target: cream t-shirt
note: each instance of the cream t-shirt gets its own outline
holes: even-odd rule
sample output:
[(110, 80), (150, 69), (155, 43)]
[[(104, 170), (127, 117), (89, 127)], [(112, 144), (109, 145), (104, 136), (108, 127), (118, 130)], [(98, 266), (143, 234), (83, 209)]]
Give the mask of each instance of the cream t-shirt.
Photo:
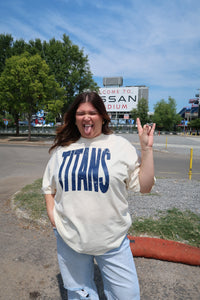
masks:
[(140, 160), (136, 151), (129, 141), (122, 137), (114, 134), (108, 135), (101, 134), (101, 135), (92, 139), (80, 138), (77, 142), (65, 147), (59, 147), (52, 155), (47, 165), (43, 179), (43, 185), (42, 189), (44, 194), (55, 194), (55, 202), (54, 213), (56, 228), (63, 239), (71, 248), (80, 253), (95, 255), (100, 255), (115, 248), (119, 247), (125, 236), (131, 224), (131, 218), (129, 212), (127, 199), (128, 195), (128, 189), (138, 192), (140, 189), (139, 180)]

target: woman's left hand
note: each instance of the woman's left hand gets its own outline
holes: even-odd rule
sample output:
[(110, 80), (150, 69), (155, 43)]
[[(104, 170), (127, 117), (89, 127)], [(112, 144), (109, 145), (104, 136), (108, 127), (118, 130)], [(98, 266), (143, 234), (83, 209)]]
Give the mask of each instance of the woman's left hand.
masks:
[(152, 126), (148, 125), (150, 124), (145, 124), (142, 128), (140, 120), (138, 117), (136, 121), (137, 125), (138, 131), (140, 141), (141, 149), (144, 150), (145, 150), (152, 147), (153, 145), (153, 136), (156, 125), (154, 122)]

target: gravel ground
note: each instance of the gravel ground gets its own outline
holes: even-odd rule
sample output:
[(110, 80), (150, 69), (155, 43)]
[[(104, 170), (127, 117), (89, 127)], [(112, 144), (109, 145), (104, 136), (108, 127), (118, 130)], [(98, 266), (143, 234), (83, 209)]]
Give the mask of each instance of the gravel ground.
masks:
[[(150, 194), (145, 195), (139, 194), (129, 193), (129, 202), (130, 212), (133, 217), (147, 217), (152, 216), (156, 214), (158, 210), (166, 210), (174, 207), (179, 209), (183, 211), (188, 209), (196, 213), (200, 213), (200, 182), (195, 180), (177, 179), (158, 178)], [(190, 151), (193, 147), (193, 157), (195, 158), (200, 156), (200, 136), (186, 136), (170, 135), (166, 136), (160, 135), (155, 135), (154, 140), (154, 151), (162, 151), (170, 153), (174, 153), (184, 155), (188, 158), (190, 155)], [(134, 146), (139, 150), (138, 135), (132, 135), (128, 134), (125, 136), (128, 140), (133, 141)]]
[(158, 210), (166, 210), (175, 207), (183, 211), (188, 209), (196, 213), (200, 213), (200, 185), (198, 181), (181, 179), (157, 179), (155, 184), (150, 194), (139, 194), (129, 193), (129, 206), (131, 215), (137, 217), (147, 217), (152, 216), (156, 214)]

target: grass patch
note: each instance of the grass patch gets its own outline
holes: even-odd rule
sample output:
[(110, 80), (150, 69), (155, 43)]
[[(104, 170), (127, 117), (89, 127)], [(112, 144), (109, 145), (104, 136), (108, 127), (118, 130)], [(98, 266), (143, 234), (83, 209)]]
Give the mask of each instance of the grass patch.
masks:
[(45, 202), (44, 197), (41, 190), (42, 184), (42, 179), (37, 179), (33, 184), (27, 185), (18, 193), (16, 195), (14, 199), (14, 202), (15, 206), (27, 212), (30, 217), (35, 220), (39, 220), (39, 219), (43, 218), (47, 219), (46, 206)]
[(159, 237), (163, 239), (173, 240), (183, 242), (189, 244), (193, 246), (200, 247), (200, 215), (194, 213), (188, 210), (184, 211), (181, 211), (176, 208), (167, 210), (166, 212), (159, 211), (157, 216), (152, 217), (148, 218), (136, 218), (133, 222), (128, 234), (135, 235), (143, 235), (154, 236)]
[[(129, 234), (137, 236), (141, 235), (154, 236), (165, 239), (178, 241), (183, 242), (189, 244), (193, 246), (200, 247), (200, 215), (192, 212), (188, 210), (184, 211), (180, 211), (177, 207), (166, 211), (159, 211), (157, 215), (149, 218), (135, 218), (129, 230)], [(15, 196), (14, 200), (14, 204), (19, 208), (27, 212), (32, 219), (36, 220), (43, 219), (48, 220), (45, 202), (44, 197), (41, 190), (42, 184), (42, 179), (38, 179), (32, 184), (26, 186)]]

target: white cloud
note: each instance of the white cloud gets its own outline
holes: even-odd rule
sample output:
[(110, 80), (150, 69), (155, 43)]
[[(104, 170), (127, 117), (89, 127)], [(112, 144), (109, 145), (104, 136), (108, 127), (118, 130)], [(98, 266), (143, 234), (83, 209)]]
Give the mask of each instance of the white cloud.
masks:
[[(147, 79), (151, 84), (155, 83), (163, 86), (183, 86), (186, 84), (194, 84), (194, 79), (191, 75), (193, 68), (200, 69), (199, 51), (194, 50), (200, 41), (200, 30), (198, 30), (197, 21), (198, 11), (186, 11), (183, 19), (180, 15), (177, 6), (177, 11), (172, 13), (171, 20), (169, 12), (164, 15), (164, 12), (157, 9), (151, 14), (147, 16), (145, 22), (141, 18), (141, 23), (138, 27), (133, 23), (126, 27), (127, 21), (122, 20), (121, 27), (125, 29), (123, 34), (119, 31), (119, 39), (115, 30), (111, 33), (112, 49), (110, 46), (110, 41), (105, 40), (101, 48), (101, 52), (97, 54), (92, 51), (89, 55), (92, 68), (95, 75), (101, 76), (106, 68), (107, 74), (111, 73), (114, 74), (122, 72), (129, 77), (133, 76), (143, 77)], [(123, 47), (119, 46), (123, 40)], [(199, 78), (196, 78), (195, 82), (198, 82)], [(126, 44), (126, 49), (124, 49), (124, 44)]]

